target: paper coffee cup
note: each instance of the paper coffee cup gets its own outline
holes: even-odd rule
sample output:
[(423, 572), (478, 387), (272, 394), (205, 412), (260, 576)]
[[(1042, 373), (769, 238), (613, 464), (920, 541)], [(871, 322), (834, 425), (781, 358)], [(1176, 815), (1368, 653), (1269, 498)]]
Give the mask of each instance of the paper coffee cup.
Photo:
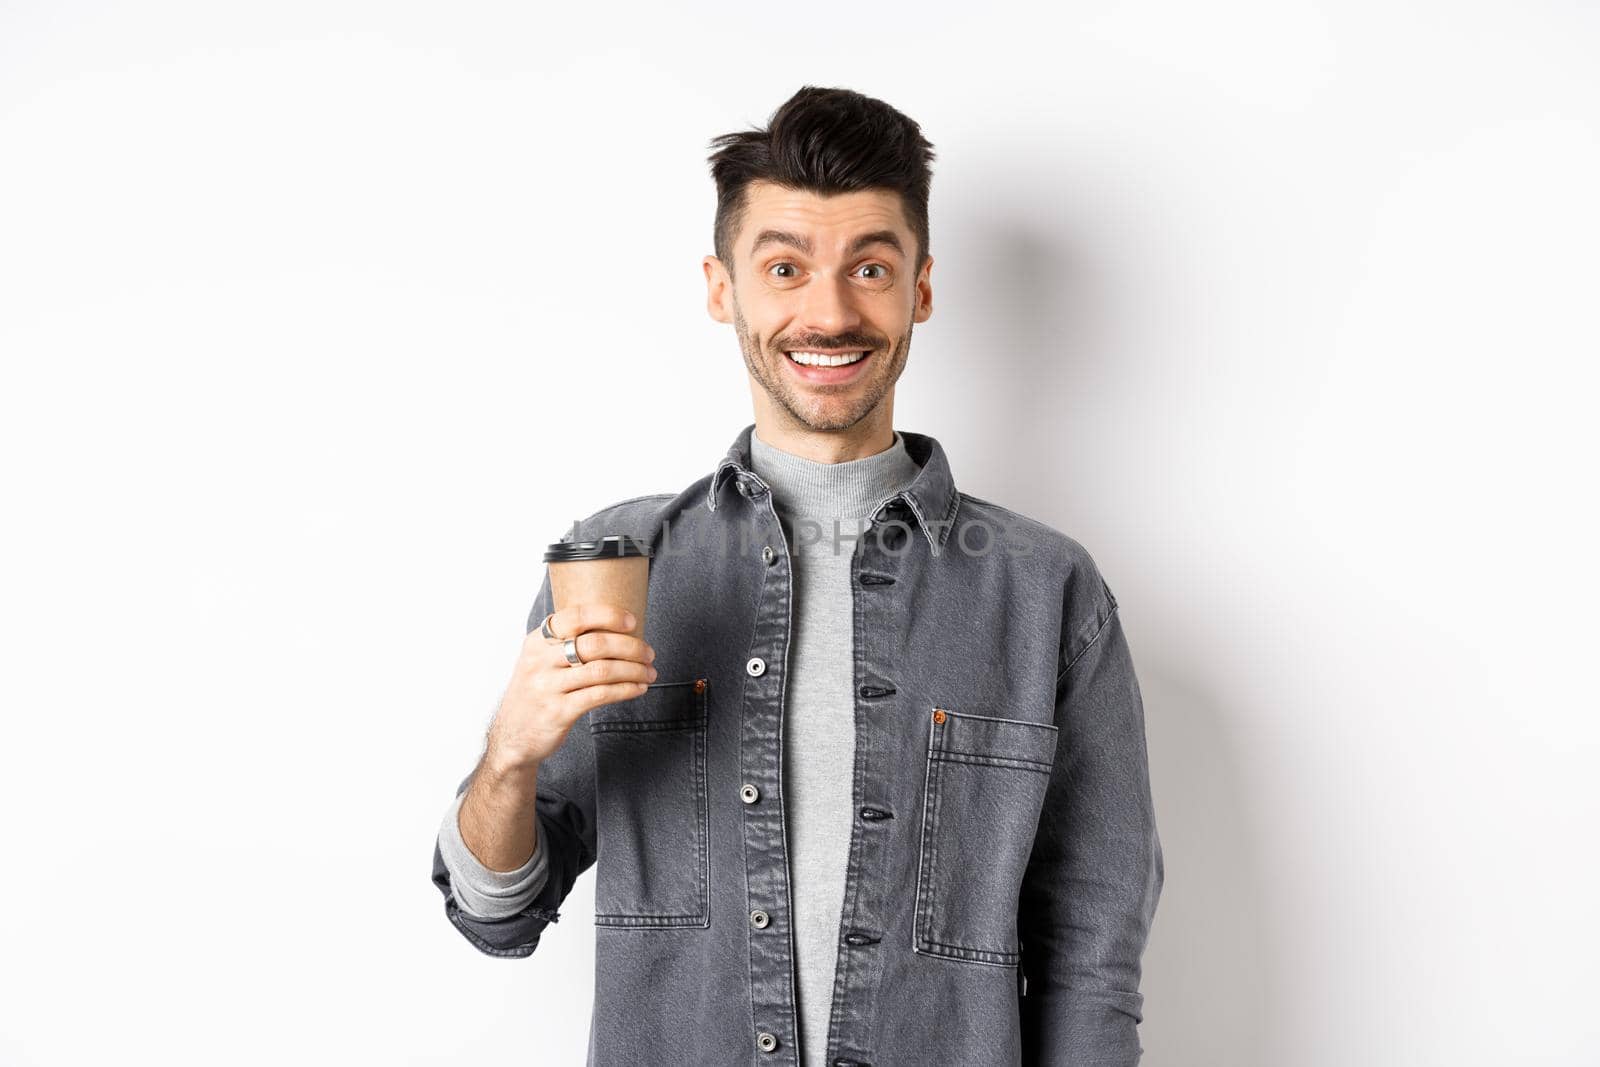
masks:
[(553, 543), (548, 545), (543, 557), (549, 571), (553, 609), (558, 611), (571, 603), (603, 603), (615, 605), (633, 613), (637, 624), (630, 634), (643, 637), (647, 609), (650, 548), (646, 542), (624, 535), (606, 535), (597, 540)]

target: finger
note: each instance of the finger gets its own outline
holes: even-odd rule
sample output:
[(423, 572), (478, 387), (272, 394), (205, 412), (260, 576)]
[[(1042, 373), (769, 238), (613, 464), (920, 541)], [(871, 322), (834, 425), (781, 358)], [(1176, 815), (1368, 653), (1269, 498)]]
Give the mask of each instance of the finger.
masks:
[[(632, 660), (643, 663), (652, 663), (655, 657), (655, 649), (642, 639), (632, 635), (603, 630), (581, 633), (575, 640), (577, 655), (585, 662), (603, 658)], [(568, 666), (563, 643), (538, 640), (530, 643), (529, 650), (542, 664)]]
[(563, 639), (594, 630), (606, 630), (625, 632), (632, 629), (630, 622), (631, 614), (621, 607), (610, 603), (587, 602), (568, 606), (554, 613), (551, 623), (552, 631)]
[(567, 698), (569, 702), (566, 706), (569, 716), (569, 721), (575, 721), (583, 715), (599, 706), (636, 698), (647, 691), (647, 685), (642, 682), (625, 681), (591, 686), (576, 691)]
[(618, 682), (634, 682), (647, 683), (655, 680), (655, 670), (651, 666), (630, 660), (600, 658), (590, 660), (579, 666), (567, 668), (556, 673), (555, 684), (557, 691), (569, 693), (583, 689)]

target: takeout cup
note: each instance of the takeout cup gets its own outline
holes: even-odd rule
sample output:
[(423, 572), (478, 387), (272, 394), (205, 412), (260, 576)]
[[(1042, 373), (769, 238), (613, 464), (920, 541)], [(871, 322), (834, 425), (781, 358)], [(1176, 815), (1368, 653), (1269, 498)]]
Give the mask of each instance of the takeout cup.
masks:
[(651, 550), (647, 542), (625, 535), (605, 535), (596, 540), (561, 542), (548, 545), (543, 557), (549, 571), (553, 609), (557, 611), (574, 603), (603, 603), (615, 605), (633, 613), (636, 621), (635, 629), (624, 632), (643, 637), (648, 602), (648, 584)]

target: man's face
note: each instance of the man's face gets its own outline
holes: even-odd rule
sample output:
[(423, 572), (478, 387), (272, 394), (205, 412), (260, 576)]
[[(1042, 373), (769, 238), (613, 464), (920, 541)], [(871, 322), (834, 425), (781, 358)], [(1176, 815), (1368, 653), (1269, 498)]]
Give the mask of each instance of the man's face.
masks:
[[(733, 244), (733, 276), (715, 256), (705, 257), (709, 311), (715, 320), (734, 324), (749, 374), (781, 416), (813, 431), (847, 430), (868, 416), (888, 397), (906, 365), (913, 324), (931, 316), (931, 256), (917, 276), (912, 275), (917, 242), (903, 215), (898, 194), (880, 189), (824, 196), (758, 181), (748, 187), (745, 217)], [(802, 366), (789, 353), (856, 354), (865, 351), (866, 357), (846, 367)]]

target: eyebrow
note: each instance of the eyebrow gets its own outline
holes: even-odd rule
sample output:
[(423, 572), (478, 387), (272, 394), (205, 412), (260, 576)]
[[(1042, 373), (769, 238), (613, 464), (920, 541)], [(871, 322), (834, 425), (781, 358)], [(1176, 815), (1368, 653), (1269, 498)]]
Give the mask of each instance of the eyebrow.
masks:
[[(795, 233), (770, 228), (762, 230), (757, 234), (750, 253), (753, 257), (766, 244), (783, 244), (796, 248), (805, 255), (813, 254), (813, 245), (809, 238)], [(903, 246), (897, 235), (891, 230), (879, 230), (862, 234), (855, 239), (847, 250), (845, 255), (852, 256), (874, 244), (887, 244), (901, 255), (905, 255)]]

